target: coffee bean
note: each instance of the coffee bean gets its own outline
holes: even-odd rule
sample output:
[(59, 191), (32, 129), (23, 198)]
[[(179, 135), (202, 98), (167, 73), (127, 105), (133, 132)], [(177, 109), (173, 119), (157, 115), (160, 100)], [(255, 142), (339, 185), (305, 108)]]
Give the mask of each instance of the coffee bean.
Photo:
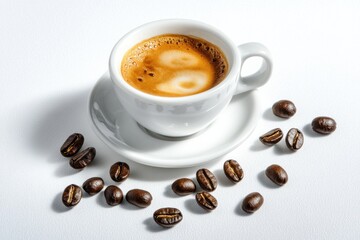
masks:
[(83, 186), (84, 191), (88, 193), (89, 195), (93, 195), (99, 192), (103, 189), (104, 185), (104, 182), (102, 178), (98, 177), (93, 177), (91, 178), (90, 178), (84, 182), (82, 188)]
[(172, 189), (176, 194), (181, 196), (188, 195), (196, 191), (196, 186), (195, 184), (191, 179), (187, 178), (182, 178), (173, 182), (172, 187)]
[(223, 169), (225, 174), (228, 179), (235, 183), (240, 181), (243, 179), (244, 175), (243, 169), (241, 167), (237, 161), (232, 159), (224, 162)]
[(322, 116), (320, 117), (316, 117), (312, 122), (312, 129), (316, 132), (322, 134), (329, 134), (335, 131), (336, 129), (336, 121), (330, 117)]
[(115, 182), (120, 182), (125, 181), (128, 177), (130, 173), (130, 168), (128, 164), (124, 162), (115, 162), (110, 168), (110, 172), (109, 170), (110, 176)]
[(286, 144), (289, 149), (295, 151), (301, 148), (304, 142), (304, 137), (302, 133), (299, 129), (295, 128), (291, 128), (288, 132), (286, 138)]
[(121, 189), (116, 186), (112, 185), (111, 185), (107, 187), (104, 192), (105, 199), (108, 205), (113, 206), (120, 204), (123, 200), (123, 193), (121, 190)]
[(84, 142), (84, 136), (79, 133), (75, 133), (71, 135), (70, 135), (63, 144), (60, 149), (61, 154), (65, 157), (70, 157), (76, 154), (81, 148)]
[(248, 194), (244, 199), (242, 204), (242, 208), (244, 211), (248, 213), (252, 213), (258, 210), (262, 205), (264, 201), (263, 197), (260, 193), (256, 192), (255, 192)]
[(63, 192), (62, 199), (63, 204), (67, 207), (72, 207), (78, 204), (80, 201), (82, 197), (82, 192), (80, 187), (74, 184), (70, 184), (72, 185), (67, 186)]
[(287, 183), (288, 179), (288, 177), (287, 173), (281, 166), (274, 164), (273, 164), (266, 169), (265, 173), (268, 178), (273, 182), (278, 185), (281, 186)]
[(76, 169), (82, 169), (84, 168), (92, 162), (96, 154), (96, 152), (95, 148), (91, 147), (90, 147), (86, 149), (77, 154), (73, 157), (70, 160), (70, 166)]
[(264, 144), (270, 146), (274, 145), (279, 142), (282, 138), (283, 137), (283, 133), (281, 129), (280, 128), (276, 128), (274, 129), (273, 129), (259, 137), (259, 140)]
[(196, 177), (199, 184), (203, 189), (210, 192), (215, 190), (217, 187), (217, 180), (213, 173), (207, 169), (203, 168), (204, 169), (199, 169), (196, 174)]
[(166, 208), (161, 208), (157, 210), (153, 213), (153, 218), (156, 223), (163, 227), (172, 227), (182, 221), (183, 217), (181, 211), (175, 208), (172, 208), (168, 207)]
[(283, 118), (289, 118), (293, 116), (296, 112), (296, 108), (293, 102), (292, 102), (288, 100), (281, 100), (273, 104), (272, 109), (273, 113), (277, 116)]
[(196, 194), (196, 200), (199, 206), (200, 206), (206, 210), (213, 210), (217, 207), (218, 203), (215, 197), (213, 197), (210, 193), (206, 192), (203, 191)]
[(151, 203), (152, 199), (152, 195), (147, 191), (140, 189), (135, 189), (128, 191), (128, 193), (126, 195), (126, 200), (130, 203), (136, 206), (143, 208), (148, 207)]

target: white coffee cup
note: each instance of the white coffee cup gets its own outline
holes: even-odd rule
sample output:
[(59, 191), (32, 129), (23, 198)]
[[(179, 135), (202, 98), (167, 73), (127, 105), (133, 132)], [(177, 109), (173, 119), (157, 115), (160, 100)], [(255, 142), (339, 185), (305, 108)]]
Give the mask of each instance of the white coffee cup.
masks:
[[(259, 43), (246, 43), (239, 46), (235, 45), (228, 37), (219, 30), (207, 24), (193, 20), (177, 19), (168, 19), (148, 23), (138, 27), (128, 33), (117, 42), (112, 51), (110, 56), (109, 69), (110, 74), (116, 94), (121, 103), (130, 116), (143, 127), (157, 134), (172, 137), (181, 137), (191, 135), (204, 129), (212, 123), (227, 106), (234, 95), (254, 89), (263, 85), (268, 81), (272, 71), (272, 62), (270, 54), (266, 47)], [(194, 95), (177, 97), (166, 97), (153, 95), (140, 91), (132, 86), (124, 80), (120, 69), (122, 60), (126, 52), (141, 41), (163, 34), (178, 34), (191, 36), (204, 39), (214, 44), (222, 50), (228, 62), (229, 68), (227, 75), (219, 84), (203, 92)], [(241, 77), (241, 69), (245, 60), (255, 56), (263, 58), (263, 63), (259, 70), (250, 76)]]

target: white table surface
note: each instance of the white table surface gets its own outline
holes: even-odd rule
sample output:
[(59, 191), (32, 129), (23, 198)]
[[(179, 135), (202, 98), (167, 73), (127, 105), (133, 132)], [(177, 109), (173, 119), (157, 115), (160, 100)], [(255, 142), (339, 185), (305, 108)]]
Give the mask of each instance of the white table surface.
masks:
[[(21, 1), (1, 0), (0, 5), (0, 98), (1, 102), (0, 123), (0, 239), (252, 239), (360, 239), (360, 173), (359, 120), (360, 84), (360, 2), (355, 0), (313, 1), (258, 0), (238, 1), (120, 1)], [(250, 137), (240, 147), (218, 160), (198, 167), (183, 169), (161, 169), (144, 166), (122, 158), (100, 141), (92, 130), (87, 118), (87, 101), (91, 89), (106, 70), (111, 49), (119, 38), (134, 27), (150, 21), (163, 18), (188, 18), (203, 21), (221, 29), (239, 44), (251, 41), (261, 42), (269, 48), (273, 55), (274, 69), (270, 82), (260, 89), (262, 113), (256, 128)], [(147, 209), (138, 209), (125, 202), (119, 207), (106, 207), (102, 193), (92, 197), (85, 196), (75, 208), (68, 210), (62, 205), (60, 198), (63, 188), (72, 183), (80, 185), (88, 178), (95, 176), (103, 177), (107, 185), (114, 184), (107, 173), (110, 165), (119, 160), (128, 161), (132, 174), (126, 182), (119, 184), (124, 193), (133, 188), (147, 189), (154, 197), (153, 203)], [(214, 212), (206, 213), (196, 205), (193, 195), (178, 197), (169, 189), (174, 180), (181, 177), (195, 178), (196, 169), (205, 166), (215, 173), (219, 181), (218, 189), (212, 194), (218, 198), (219, 206)], [(96, 147), (98, 155), (92, 165), (80, 172), (74, 171), (58, 152), (62, 142), (71, 132), (82, 132), (85, 137), (85, 145)], [(305, 144), (297, 153), (289, 153), (283, 142), (275, 147), (262, 147), (257, 137), (276, 126), (286, 131), (293, 126), (302, 129), (305, 135)], [(156, 209), (165, 206), (177, 207), (183, 212), (184, 220), (173, 229), (164, 229), (153, 223), (152, 214)], [(327, 114), (337, 120), (338, 130), (329, 136), (319, 136), (311, 132), (309, 125), (314, 117)], [(237, 159), (245, 171), (245, 178), (237, 185), (229, 184), (222, 173), (222, 163), (229, 158)], [(282, 165), (289, 173), (289, 182), (283, 187), (275, 187), (263, 176), (263, 171), (273, 162)], [(285, 121), (274, 117), (270, 111), (272, 104), (279, 99), (291, 99), (299, 109), (294, 117)], [(240, 210), (241, 202), (245, 195), (254, 191), (261, 192), (265, 199), (264, 204), (256, 214), (248, 215)]]

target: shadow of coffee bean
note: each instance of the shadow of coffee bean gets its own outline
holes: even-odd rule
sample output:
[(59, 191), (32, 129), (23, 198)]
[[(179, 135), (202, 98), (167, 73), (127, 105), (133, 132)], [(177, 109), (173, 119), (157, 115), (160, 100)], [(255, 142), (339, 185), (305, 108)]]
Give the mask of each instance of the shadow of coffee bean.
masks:
[(244, 197), (236, 206), (234, 210), (235, 214), (239, 215), (240, 216), (247, 217), (253, 215), (250, 213), (245, 212), (242, 208), (242, 204), (244, 199)]
[(103, 207), (106, 208), (115, 208), (120, 206), (118, 205), (112, 206), (108, 205), (105, 199), (104, 192), (105, 191), (102, 191), (98, 193), (97, 192), (96, 199), (97, 204), (98, 204)]
[(260, 151), (266, 150), (270, 148), (272, 146), (267, 146), (260, 142), (261, 141), (257, 138), (254, 142), (252, 146), (251, 145), (250, 150), (255, 152)]
[(302, 128), (304, 134), (309, 137), (314, 138), (319, 138), (329, 136), (325, 134), (320, 134), (316, 132), (312, 129), (312, 127), (311, 123), (307, 124)]
[(63, 213), (71, 210), (72, 209), (67, 207), (63, 204), (62, 200), (62, 196), (63, 192), (61, 192), (57, 194), (54, 198), (51, 205), (52, 210), (58, 213)]
[(206, 210), (199, 206), (195, 199), (195, 195), (193, 198), (189, 199), (186, 200), (184, 204), (187, 210), (193, 213), (198, 214), (207, 214), (211, 211), (206, 211)]
[(224, 169), (218, 169), (214, 171), (214, 175), (215, 175), (218, 181), (218, 184), (224, 187), (230, 187), (235, 185), (235, 183), (231, 182), (226, 176), (223, 170)]
[[(284, 142), (280, 142), (280, 143), (275, 144), (277, 145), (272, 146), (274, 153), (277, 155), (294, 154), (297, 151), (293, 151), (288, 148)], [(301, 151), (300, 149), (299, 151)]]
[(257, 177), (259, 181), (263, 186), (268, 188), (275, 189), (279, 188), (281, 186), (279, 186), (274, 183), (266, 176), (265, 171), (266, 170), (259, 172), (257, 176)]
[(287, 120), (288, 119), (278, 117), (274, 115), (273, 110), (272, 112), (272, 107), (268, 108), (263, 114), (263, 118), (266, 120), (278, 122), (282, 122)]
[(146, 229), (151, 232), (157, 232), (166, 231), (168, 229), (172, 229), (170, 228), (165, 228), (159, 225), (154, 221), (153, 217), (150, 217), (146, 219), (142, 223), (146, 225)]
[(171, 198), (177, 198), (182, 197), (184, 196), (177, 195), (172, 189), (172, 184), (168, 184), (170, 185), (167, 185), (164, 192), (164, 196)]
[(73, 175), (78, 173), (82, 170), (79, 170), (75, 169), (70, 166), (68, 161), (65, 160), (65, 162), (59, 165), (57, 169), (55, 171), (55, 176), (60, 177), (65, 177)]
[[(124, 198), (122, 202), (119, 206), (124, 209), (126, 210), (130, 210), (135, 211), (143, 210), (144, 208), (139, 207), (132, 204), (127, 201), (125, 197), (126, 193), (122, 192), (124, 193)], [(151, 204), (150, 205), (151, 207)]]

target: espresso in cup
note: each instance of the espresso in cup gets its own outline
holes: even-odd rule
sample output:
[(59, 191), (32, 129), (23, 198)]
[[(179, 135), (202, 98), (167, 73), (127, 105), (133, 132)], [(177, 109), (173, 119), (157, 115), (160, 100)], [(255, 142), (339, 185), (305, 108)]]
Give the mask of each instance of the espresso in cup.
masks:
[(176, 97), (192, 95), (205, 91), (219, 84), (225, 77), (228, 71), (228, 63), (221, 49), (213, 44), (203, 39), (177, 34), (167, 34), (156, 36), (145, 40), (137, 44), (127, 51), (122, 60), (121, 65), (121, 73), (126, 82), (135, 88), (143, 92), (157, 96)]
[[(115, 93), (123, 108), (137, 123), (150, 132), (169, 137), (184, 137), (200, 132), (216, 120), (229, 104), (234, 95), (258, 88), (267, 82), (272, 72), (272, 61), (269, 51), (261, 44), (255, 42), (242, 44), (238, 46), (219, 30), (207, 24), (192, 20), (184, 19), (165, 19), (144, 24), (132, 30), (123, 36), (115, 45), (110, 55), (109, 70)], [(263, 62), (260, 68), (254, 73), (245, 77), (241, 77), (241, 67), (246, 60), (254, 56), (261, 57)]]

